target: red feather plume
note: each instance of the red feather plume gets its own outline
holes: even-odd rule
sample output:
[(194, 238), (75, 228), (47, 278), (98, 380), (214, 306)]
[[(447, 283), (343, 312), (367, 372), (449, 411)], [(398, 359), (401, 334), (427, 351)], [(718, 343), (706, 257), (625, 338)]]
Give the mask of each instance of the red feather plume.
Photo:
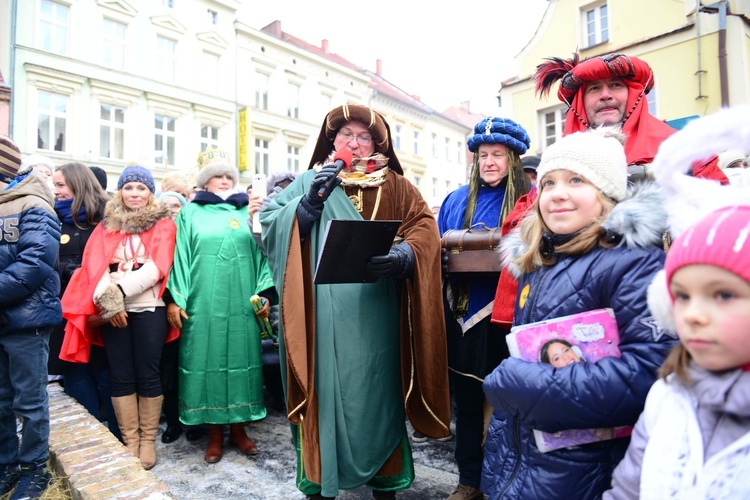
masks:
[(573, 53), (573, 58), (569, 59), (564, 59), (556, 57), (546, 58), (544, 63), (538, 65), (535, 73), (533, 79), (535, 83), (535, 91), (537, 95), (547, 97), (553, 84), (561, 79), (579, 63), (579, 53)]

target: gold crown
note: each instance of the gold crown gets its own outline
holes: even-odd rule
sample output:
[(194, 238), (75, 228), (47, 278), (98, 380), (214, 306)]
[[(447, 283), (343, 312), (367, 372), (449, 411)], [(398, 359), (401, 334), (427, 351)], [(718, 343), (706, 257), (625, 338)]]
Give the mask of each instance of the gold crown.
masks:
[(198, 165), (200, 169), (213, 162), (221, 160), (230, 163), (230, 157), (228, 152), (222, 149), (214, 147), (208, 147), (205, 152), (200, 152), (198, 156)]

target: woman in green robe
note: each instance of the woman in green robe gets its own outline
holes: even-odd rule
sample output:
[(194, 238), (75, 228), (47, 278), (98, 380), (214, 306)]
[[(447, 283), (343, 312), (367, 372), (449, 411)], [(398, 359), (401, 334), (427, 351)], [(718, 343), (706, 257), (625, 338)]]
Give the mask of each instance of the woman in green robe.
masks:
[[(225, 151), (209, 150), (199, 156), (199, 163), (204, 160), (196, 181), (203, 191), (198, 192), (192, 203), (182, 209), (176, 220), (177, 238), (174, 263), (168, 281), (168, 287), (174, 301), (168, 308), (168, 319), (171, 325), (182, 329), (179, 357), (179, 396), (180, 420), (187, 425), (209, 424), (209, 442), (204, 459), (211, 464), (222, 458), (223, 424), (230, 424), (230, 439), (246, 454), (257, 454), (257, 445), (245, 434), (244, 423), (265, 418), (261, 354), (261, 330), (256, 317), (267, 318), (271, 301), (276, 301), (273, 279), (266, 259), (254, 239), (246, 223), (248, 199), (247, 193), (235, 191), (239, 176), (238, 170), (229, 163)], [(250, 299), (254, 294), (265, 298), (264, 307), (255, 314)]]

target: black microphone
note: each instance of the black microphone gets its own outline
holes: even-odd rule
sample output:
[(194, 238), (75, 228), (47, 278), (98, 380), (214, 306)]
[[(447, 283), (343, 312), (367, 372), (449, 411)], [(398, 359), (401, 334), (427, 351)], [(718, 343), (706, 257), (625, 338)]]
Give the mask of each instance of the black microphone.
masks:
[(348, 149), (344, 149), (335, 153), (333, 164), (336, 168), (335, 174), (319, 189), (318, 194), (319, 197), (324, 197), (326, 193), (331, 191), (333, 189), (336, 178), (343, 169), (349, 167), (353, 158), (352, 152)]

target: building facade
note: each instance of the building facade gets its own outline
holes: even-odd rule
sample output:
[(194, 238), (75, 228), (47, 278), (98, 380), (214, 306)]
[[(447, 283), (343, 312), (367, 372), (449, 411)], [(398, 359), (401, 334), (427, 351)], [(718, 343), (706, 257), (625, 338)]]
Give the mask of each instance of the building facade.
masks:
[(376, 87), (387, 85), (381, 78), (327, 50), (327, 41), (315, 46), (283, 32), (279, 20), (259, 30), (246, 23), (253, 9), (239, 0), (0, 0), (4, 30), (0, 62), (6, 85), (13, 89), (9, 129), (24, 155), (41, 152), (58, 164), (75, 161), (104, 168), (113, 182), (128, 163), (136, 162), (151, 169), (158, 182), (167, 173), (178, 171), (194, 176), (197, 171), (197, 154), (208, 146), (217, 146), (235, 153), (243, 187), (251, 182), (253, 174), (306, 170), (324, 115), (335, 106), (347, 103), (370, 105), (402, 128), (404, 149), (397, 149), (402, 162), (408, 164), (406, 175), (419, 186), (429, 202), (440, 202), (447, 191), (465, 183), (467, 164), (455, 151), (451, 160), (434, 161), (423, 153), (433, 148), (429, 140), (436, 135), (457, 150), (470, 130), (413, 99), (380, 93)]
[(649, 110), (653, 115), (675, 124), (714, 112), (721, 107), (750, 102), (750, 0), (719, 1), (709, 5), (699, 0), (551, 0), (534, 36), (516, 57), (517, 76), (503, 82), (499, 94), (502, 107), (506, 114), (526, 127), (532, 139), (531, 152), (539, 154), (562, 135), (565, 118), (566, 106), (557, 99), (555, 87), (547, 100), (535, 95), (532, 78), (537, 66), (550, 57), (570, 58), (577, 49), (582, 59), (609, 53), (623, 53), (641, 58), (650, 64), (655, 74), (654, 88), (648, 95)]

